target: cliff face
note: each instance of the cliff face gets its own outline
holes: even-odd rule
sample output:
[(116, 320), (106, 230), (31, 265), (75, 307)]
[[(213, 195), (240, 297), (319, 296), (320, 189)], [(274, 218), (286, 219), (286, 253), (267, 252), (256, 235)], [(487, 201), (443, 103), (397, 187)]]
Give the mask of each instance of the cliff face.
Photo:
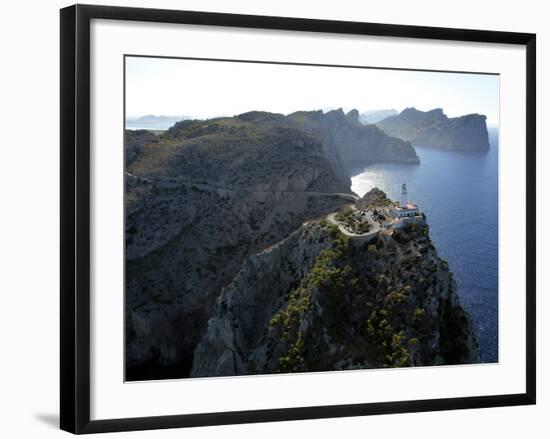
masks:
[(451, 150), (485, 151), (489, 150), (488, 134), (485, 115), (471, 114), (453, 118), (448, 118), (440, 108), (425, 112), (411, 108), (407, 108), (397, 115), (386, 118), (376, 124), (389, 135), (410, 141), (415, 145)]
[[(459, 303), (454, 279), (445, 261), (440, 259), (429, 237), (428, 226), (422, 221), (388, 233), (384, 231), (369, 242), (346, 237), (333, 225), (320, 221), (306, 225), (276, 245), (247, 259), (232, 282), (222, 290), (205, 335), (195, 352), (191, 376), (217, 376), (266, 373), (312, 371), (470, 363), (479, 361), (477, 342), (468, 316)], [(380, 197), (369, 198), (369, 205)]]
[(388, 162), (412, 164), (419, 164), (419, 159), (410, 142), (389, 136), (374, 125), (363, 126), (359, 121), (359, 113), (355, 109), (346, 114), (340, 109), (324, 113), (322, 111), (298, 112), (289, 115), (288, 118), (300, 124), (301, 128), (306, 130), (320, 140), (326, 155), (332, 163), (334, 168), (344, 175), (349, 174), (354, 167), (383, 162)]
[[(196, 346), (203, 336), (216, 299), (223, 287), (231, 282), (247, 258), (284, 239), (308, 220), (322, 217), (350, 202), (335, 193), (351, 193), (349, 175), (344, 164), (356, 153), (366, 160), (406, 160), (416, 156), (410, 143), (390, 138), (375, 127), (368, 128), (359, 126), (357, 111), (346, 115), (340, 111), (325, 115), (316, 113), (314, 120), (305, 120), (264, 112), (252, 112), (233, 117), (201, 121), (185, 120), (176, 124), (164, 134), (156, 136), (146, 132), (127, 132), (127, 153), (125, 210), (126, 228), (126, 355), (128, 380), (188, 376)], [(394, 151), (407, 157), (395, 156)]]

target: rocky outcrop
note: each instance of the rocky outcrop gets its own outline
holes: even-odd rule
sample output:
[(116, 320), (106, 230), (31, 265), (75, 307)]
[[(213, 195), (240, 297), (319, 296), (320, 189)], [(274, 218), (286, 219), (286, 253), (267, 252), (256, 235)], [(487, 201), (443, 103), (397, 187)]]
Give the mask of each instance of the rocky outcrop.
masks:
[(444, 114), (442, 109), (436, 109), (425, 112), (412, 108), (407, 108), (397, 115), (386, 118), (377, 123), (378, 127), (391, 136), (397, 137), (411, 142), (415, 145), (450, 150), (479, 151), (487, 151), (489, 147), (488, 134), (485, 115), (471, 114), (453, 118), (449, 118)]
[(360, 210), (366, 209), (379, 206), (389, 206), (391, 203), (391, 201), (383, 191), (376, 187), (368, 192), (362, 197), (356, 201), (356, 207)]
[[(195, 351), (191, 376), (220, 376), (285, 372), (323, 371), (348, 369), (472, 363), (479, 361), (478, 346), (469, 317), (460, 304), (456, 291), (456, 283), (445, 261), (440, 258), (430, 239), (428, 226), (422, 221), (390, 232), (381, 231), (375, 239), (368, 242), (344, 236), (337, 227), (321, 221), (307, 224), (277, 244), (246, 259), (233, 281), (223, 289), (217, 301), (205, 335)], [(369, 200), (381, 199), (377, 193)]]

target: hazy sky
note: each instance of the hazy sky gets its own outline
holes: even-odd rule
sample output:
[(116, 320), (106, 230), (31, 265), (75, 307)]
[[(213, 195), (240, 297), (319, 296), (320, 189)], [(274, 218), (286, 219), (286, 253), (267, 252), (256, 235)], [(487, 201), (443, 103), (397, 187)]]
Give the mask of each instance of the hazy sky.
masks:
[(440, 107), (451, 117), (471, 113), (486, 114), (489, 123), (498, 123), (499, 99), (499, 76), (456, 73), (443, 73), (351, 68), (302, 66), (153, 58), (126, 57), (126, 113), (129, 118), (148, 114), (161, 115), (184, 115), (199, 118), (234, 115), (253, 110), (261, 110), (286, 114), (299, 110), (327, 110), (341, 107), (346, 111), (356, 108), (360, 111), (394, 108), (399, 111), (412, 106), (424, 111)]

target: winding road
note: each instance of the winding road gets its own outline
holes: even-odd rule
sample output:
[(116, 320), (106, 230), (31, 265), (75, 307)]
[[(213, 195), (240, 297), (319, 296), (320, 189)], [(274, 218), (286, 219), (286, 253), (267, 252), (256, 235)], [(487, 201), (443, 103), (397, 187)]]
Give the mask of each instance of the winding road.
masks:
[[(381, 229), (379, 224), (377, 222), (373, 222), (369, 221), (370, 226), (374, 223), (374, 228), (370, 231), (366, 233), (362, 234), (358, 234), (351, 232), (346, 229), (337, 221), (335, 217), (338, 212), (333, 212), (328, 214), (326, 218), (329, 222), (333, 224), (338, 226), (340, 231), (345, 235), (354, 238), (359, 238), (363, 240), (369, 240), (378, 234)], [(353, 210), (356, 208), (352, 206)]]
[(351, 193), (342, 193), (322, 192), (302, 190), (278, 190), (274, 189), (268, 190), (254, 190), (238, 189), (209, 183), (193, 181), (184, 177), (156, 177), (155, 179), (151, 179), (137, 176), (127, 171), (126, 172), (127, 175), (135, 178), (147, 183), (159, 185), (161, 187), (191, 186), (206, 191), (217, 192), (221, 191), (227, 193), (235, 194), (242, 193), (274, 194), (279, 193), (298, 193), (313, 196), (330, 196), (343, 198), (353, 202), (355, 202), (360, 198), (356, 195)]

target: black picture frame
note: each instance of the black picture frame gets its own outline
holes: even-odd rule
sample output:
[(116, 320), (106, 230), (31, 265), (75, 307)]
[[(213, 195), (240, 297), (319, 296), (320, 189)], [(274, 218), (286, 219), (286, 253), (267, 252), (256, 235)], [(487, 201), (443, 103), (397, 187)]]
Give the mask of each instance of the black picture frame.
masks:
[[(535, 313), (536, 261), (535, 187), (536, 129), (536, 34), (350, 22), (167, 10), (82, 5), (74, 5), (61, 10), (60, 30), (61, 146), (60, 162), (61, 168), (61, 227), (60, 348), (60, 428), (76, 434), (167, 428), (341, 417), (536, 404), (536, 317)], [(90, 23), (92, 19), (120, 20), (298, 31), (456, 41), (512, 44), (526, 46), (526, 188), (526, 274), (526, 393), (503, 395), (305, 407), (216, 413), (187, 414), (120, 419), (90, 420), (90, 146)]]

